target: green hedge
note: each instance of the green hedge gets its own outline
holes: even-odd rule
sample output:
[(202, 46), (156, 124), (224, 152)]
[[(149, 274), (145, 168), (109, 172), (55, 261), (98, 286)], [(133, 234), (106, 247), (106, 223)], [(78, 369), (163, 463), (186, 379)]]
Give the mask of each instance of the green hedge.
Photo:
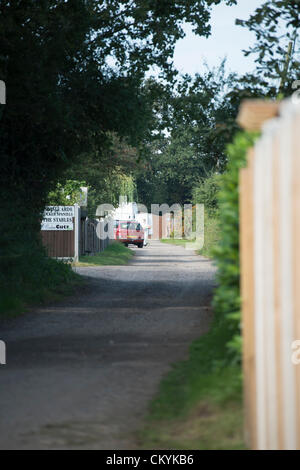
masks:
[(0, 235), (0, 244), (3, 248), (0, 253), (0, 317), (8, 315), (14, 315), (22, 312), (27, 306), (37, 304), (49, 298), (55, 298), (61, 294), (68, 293), (69, 289), (74, 283), (78, 283), (80, 278), (77, 274), (73, 272), (70, 265), (64, 262), (49, 258), (41, 244), (39, 237), (39, 233), (24, 216), (24, 220), (17, 218), (12, 218), (9, 228)]
[(239, 170), (246, 165), (247, 150), (253, 145), (258, 135), (257, 133), (240, 133), (236, 137), (233, 143), (228, 146), (227, 151), (228, 159), (227, 170), (222, 177), (218, 199), (219, 207), (219, 219), (221, 230), (221, 236), (220, 243), (214, 251), (214, 258), (216, 259), (218, 270), (217, 278), (218, 286), (215, 292), (213, 303), (215, 318), (214, 322), (215, 328), (222, 329), (223, 333), (224, 342), (226, 342), (227, 350), (226, 356), (235, 361), (239, 361), (241, 354), (240, 313), (240, 274), (239, 251)]

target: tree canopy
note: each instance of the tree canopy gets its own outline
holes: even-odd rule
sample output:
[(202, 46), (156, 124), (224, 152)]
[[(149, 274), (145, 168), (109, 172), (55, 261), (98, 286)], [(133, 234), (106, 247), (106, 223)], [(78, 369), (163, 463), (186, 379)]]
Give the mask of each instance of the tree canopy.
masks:
[(3, 0), (0, 5), (0, 79), (5, 81), (7, 88), (7, 102), (1, 115), (0, 146), (2, 164), (1, 185), (10, 202), (12, 192), (21, 202), (27, 199), (27, 204), (41, 208), (47, 193), (56, 182), (58, 176), (82, 153), (97, 151), (105, 147), (107, 131), (127, 137), (130, 143), (137, 144), (147, 131), (150, 109), (141, 87), (144, 72), (152, 65), (158, 65), (169, 78), (171, 71), (171, 58), (176, 40), (183, 36), (182, 22), (191, 23), (197, 33), (208, 36), (210, 29), (209, 22), (210, 6), (220, 0), (169, 1), (149, 0), (124, 1), (68, 0), (25, 0), (10, 1)]
[(158, 130), (150, 145), (150, 154), (145, 157), (145, 164), (137, 179), (138, 193), (143, 203), (150, 205), (151, 201), (157, 203), (166, 202), (170, 204), (191, 202), (194, 186), (212, 173), (224, 171), (227, 161), (225, 149), (238, 128), (236, 117), (241, 99), (245, 97), (257, 96), (259, 91), (264, 89), (263, 84), (253, 88), (249, 85), (243, 89), (244, 85), (239, 77), (231, 73), (227, 75), (224, 60), (219, 67), (194, 76), (186, 75), (177, 80), (176, 84), (171, 92), (167, 90), (165, 94), (161, 94), (157, 107)]
[(292, 81), (298, 78), (300, 69), (299, 52), (300, 4), (299, 0), (266, 0), (261, 7), (258, 7), (248, 20), (237, 19), (236, 24), (246, 27), (255, 33), (256, 38), (256, 42), (254, 46), (245, 51), (245, 55), (253, 54), (256, 56), (257, 68), (257, 74), (271, 81), (278, 80), (280, 91), (286, 94), (290, 94)]

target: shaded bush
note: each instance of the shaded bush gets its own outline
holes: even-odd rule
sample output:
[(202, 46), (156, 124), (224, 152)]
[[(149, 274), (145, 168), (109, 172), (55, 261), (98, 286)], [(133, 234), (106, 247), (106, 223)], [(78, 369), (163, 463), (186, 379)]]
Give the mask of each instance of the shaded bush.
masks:
[(220, 242), (214, 252), (214, 257), (217, 262), (218, 272), (217, 276), (218, 286), (215, 292), (213, 303), (215, 314), (213, 329), (221, 329), (224, 337), (220, 339), (227, 345), (227, 351), (226, 356), (235, 361), (239, 361), (241, 353), (240, 318), (240, 275), (239, 252), (239, 170), (246, 165), (247, 150), (253, 145), (258, 133), (240, 133), (236, 137), (233, 143), (229, 145), (227, 150), (228, 160), (227, 170), (221, 178), (220, 191), (218, 196), (219, 212), (219, 218), (221, 230), (221, 235)]
[(213, 259), (216, 247), (220, 241), (221, 231), (219, 220), (219, 210), (205, 210), (205, 215), (204, 238), (204, 245), (202, 249), (198, 251), (199, 254)]
[(217, 173), (215, 173), (206, 178), (202, 178), (199, 182), (193, 189), (193, 203), (204, 204), (207, 212), (215, 211), (218, 207), (218, 194), (220, 187), (220, 183), (223, 176)]
[(33, 303), (38, 303), (51, 295), (66, 291), (69, 285), (80, 277), (75, 274), (67, 263), (49, 258), (41, 244), (40, 237), (39, 227), (36, 222), (38, 214), (31, 214), (31, 208), (19, 215), (10, 204), (10, 208), (1, 207), (1, 217), (8, 222), (4, 230), (0, 231), (0, 314), (13, 313), (18, 313), (27, 305)]

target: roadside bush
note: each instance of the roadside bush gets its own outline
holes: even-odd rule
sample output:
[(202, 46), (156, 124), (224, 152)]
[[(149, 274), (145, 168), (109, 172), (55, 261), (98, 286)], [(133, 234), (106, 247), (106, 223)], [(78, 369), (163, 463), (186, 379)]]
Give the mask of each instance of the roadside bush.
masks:
[(78, 280), (79, 276), (72, 272), (70, 265), (62, 261), (52, 259), (47, 257), (42, 248), (28, 253), (25, 255), (11, 256), (1, 261), (0, 286), (0, 316), (4, 314), (19, 314), (27, 305), (39, 303), (48, 298), (56, 298), (59, 294), (66, 293), (73, 282)]
[(219, 242), (220, 234), (219, 220), (218, 197), (218, 193), (220, 189), (220, 183), (222, 176), (217, 173), (213, 173), (208, 177), (200, 179), (198, 183), (193, 189), (193, 204), (204, 204), (205, 215), (204, 238), (204, 247), (199, 252), (199, 254), (210, 257), (213, 257), (214, 249)]
[(218, 207), (218, 194), (220, 187), (220, 183), (222, 175), (215, 173), (207, 177), (201, 179), (198, 184), (194, 187), (192, 192), (193, 194), (193, 203), (195, 204), (197, 203), (205, 205), (205, 209), (207, 212), (209, 214), (216, 211)]
[(16, 314), (23, 310), (26, 305), (38, 303), (49, 297), (54, 297), (61, 293), (68, 291), (71, 284), (79, 278), (67, 263), (49, 258), (41, 244), (35, 224), (30, 218), (28, 214), (24, 213), (24, 217), (15, 217), (11, 219), (11, 223), (7, 229), (0, 234), (0, 243), (1, 247), (0, 258), (0, 316), (4, 314)]
[(228, 160), (226, 172), (222, 175), (214, 174), (200, 181), (193, 191), (194, 203), (205, 203), (205, 243), (203, 249), (199, 251), (200, 254), (211, 257), (215, 260), (218, 268), (217, 281), (218, 285), (215, 291), (213, 300), (214, 320), (210, 332), (199, 340), (198, 347), (205, 349), (207, 344), (215, 344), (213, 350), (207, 359), (208, 369), (213, 363), (221, 361), (225, 358), (236, 362), (240, 361), (242, 342), (240, 332), (240, 277), (239, 254), (239, 171), (246, 163), (247, 150), (253, 145), (258, 135), (257, 133), (240, 133), (235, 137), (234, 142), (227, 147), (227, 154)]
[(240, 276), (239, 253), (239, 170), (245, 166), (247, 151), (254, 143), (257, 137), (257, 133), (240, 133), (236, 137), (233, 143), (229, 145), (227, 150), (228, 160), (227, 170), (222, 176), (220, 184), (220, 191), (218, 196), (219, 214), (219, 220), (221, 229), (220, 242), (214, 251), (214, 258), (216, 259), (218, 270), (217, 278), (218, 286), (215, 292), (213, 303), (215, 315), (213, 329), (222, 329), (223, 337), (227, 347), (227, 357), (234, 361), (240, 361), (241, 351), (240, 320)]
[(204, 236), (204, 244), (203, 249), (199, 250), (199, 254), (210, 258), (214, 258), (214, 251), (220, 240), (221, 232), (219, 220), (219, 210), (205, 210), (205, 215)]

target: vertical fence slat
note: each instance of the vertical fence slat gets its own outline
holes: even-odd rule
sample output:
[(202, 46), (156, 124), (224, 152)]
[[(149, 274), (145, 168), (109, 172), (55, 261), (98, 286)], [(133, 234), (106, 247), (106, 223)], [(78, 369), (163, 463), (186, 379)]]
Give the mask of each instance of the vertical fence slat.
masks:
[(257, 449), (267, 449), (267, 411), (265, 399), (266, 399), (266, 348), (265, 339), (266, 335), (265, 314), (265, 288), (264, 265), (264, 223), (265, 219), (264, 194), (264, 154), (265, 150), (263, 142), (259, 141), (255, 147), (254, 170), (254, 262), (254, 285), (255, 293), (254, 297), (255, 325), (255, 344), (256, 366), (256, 411), (257, 433)]
[(277, 403), (277, 369), (275, 360), (276, 352), (275, 318), (274, 295), (274, 256), (273, 248), (274, 244), (273, 217), (273, 173), (274, 169), (273, 162), (273, 154), (274, 150), (273, 143), (276, 130), (275, 121), (272, 121), (264, 127), (264, 153), (263, 157), (264, 161), (264, 239), (264, 304), (265, 326), (265, 362), (266, 384), (266, 391), (265, 404), (267, 413), (267, 449), (274, 449), (278, 447), (278, 426)]
[(245, 439), (248, 447), (252, 448), (256, 448), (257, 444), (256, 427), (256, 391), (255, 368), (254, 319), (254, 263), (253, 259), (254, 255), (253, 224), (253, 204), (252, 200), (253, 196), (253, 161), (254, 153), (252, 148), (248, 154), (248, 167), (241, 170), (240, 179), (240, 249), (241, 271), (242, 320), (243, 344), (243, 363), (244, 385), (245, 428)]
[[(292, 215), (294, 227), (293, 250), (293, 259), (294, 303), (294, 316), (293, 320), (294, 334), (293, 340), (300, 340), (300, 144), (299, 140), (300, 120), (300, 110), (297, 110), (293, 125), (293, 167), (292, 198), (293, 200)], [(296, 365), (293, 365), (295, 371), (296, 381), (296, 414), (297, 418), (296, 423), (297, 427), (296, 431), (297, 435), (296, 442), (297, 449), (300, 449), (300, 364)]]
[(280, 274), (281, 304), (280, 308), (281, 322), (281, 341), (282, 375), (283, 413), (283, 423), (284, 445), (285, 449), (296, 449), (296, 427), (295, 404), (295, 372), (291, 360), (291, 346), (293, 338), (293, 312), (294, 308), (293, 287), (293, 258), (292, 243), (293, 237), (292, 206), (292, 118), (288, 108), (284, 108), (282, 114), (280, 128), (279, 167), (279, 172), (280, 176), (279, 180), (280, 204), (280, 243), (282, 247), (280, 255)]
[(280, 262), (282, 246), (281, 247), (279, 234), (280, 230), (280, 205), (279, 182), (279, 135), (278, 128), (275, 137), (274, 135), (273, 148), (273, 182), (272, 186), (273, 208), (273, 217), (272, 221), (273, 229), (273, 267), (274, 273), (273, 278), (274, 288), (274, 312), (275, 334), (275, 356), (274, 360), (276, 365), (277, 408), (277, 423), (278, 449), (284, 449), (283, 418), (283, 401), (282, 378), (281, 336), (281, 318), (280, 314), (281, 294), (281, 282), (280, 280), (281, 276), (280, 272), (281, 268)]

